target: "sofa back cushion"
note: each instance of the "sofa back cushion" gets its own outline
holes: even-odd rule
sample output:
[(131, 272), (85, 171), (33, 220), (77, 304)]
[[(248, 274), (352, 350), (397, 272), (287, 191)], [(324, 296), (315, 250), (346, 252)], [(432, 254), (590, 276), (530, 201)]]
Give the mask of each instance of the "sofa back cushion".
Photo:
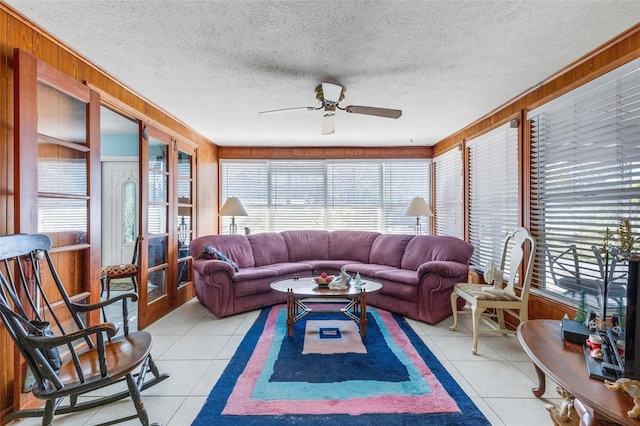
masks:
[(473, 246), (461, 239), (447, 236), (415, 236), (408, 243), (400, 266), (405, 269), (417, 270), (420, 265), (428, 261), (456, 261), (467, 265), (473, 252)]
[(203, 258), (208, 258), (202, 254), (207, 246), (211, 246), (220, 251), (231, 260), (237, 263), (240, 269), (255, 266), (254, 258), (251, 246), (246, 236), (242, 235), (207, 235), (194, 239), (190, 244), (189, 253), (196, 260)]
[(283, 231), (281, 233), (286, 243), (290, 262), (295, 262), (303, 260), (325, 260), (329, 259), (329, 231), (317, 230), (300, 230), (298, 231)]
[(247, 237), (252, 249), (256, 267), (261, 266), (288, 262), (289, 258), (288, 249), (284, 238), (281, 234), (273, 232), (249, 234)]
[(376, 238), (372, 246), (369, 263), (374, 264), (378, 264), (392, 266), (397, 268), (401, 268), (401, 262), (407, 245), (414, 237), (414, 235), (384, 234)]
[(372, 246), (374, 242), (381, 234), (377, 232), (345, 230), (339, 230), (330, 232), (329, 245), (329, 258), (335, 260), (353, 260), (365, 263), (368, 263)]

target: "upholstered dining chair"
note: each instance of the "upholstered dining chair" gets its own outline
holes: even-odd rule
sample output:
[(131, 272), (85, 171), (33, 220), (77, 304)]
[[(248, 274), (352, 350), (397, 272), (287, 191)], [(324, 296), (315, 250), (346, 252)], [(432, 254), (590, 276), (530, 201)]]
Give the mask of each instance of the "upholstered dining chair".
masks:
[[(528, 320), (528, 303), (529, 289), (531, 281), (536, 244), (535, 240), (525, 228), (519, 227), (506, 238), (503, 244), (502, 256), (498, 268), (500, 272), (497, 279), (490, 285), (467, 283), (461, 283), (455, 284), (451, 297), (451, 301), (453, 313), (453, 324), (449, 329), (455, 331), (457, 327), (458, 314), (471, 314), (473, 321), (473, 338), (472, 353), (476, 355), (477, 351), (479, 333), (484, 332), (504, 334), (515, 334), (516, 330), (506, 329), (503, 312), (509, 313), (521, 322)], [(505, 286), (502, 278), (502, 273), (509, 262), (509, 277)], [(457, 298), (463, 298), (466, 303), (462, 310), (457, 309)], [(521, 288), (520, 294), (515, 294), (516, 277), (520, 277), (517, 281)], [(526, 255), (527, 260), (524, 266), (524, 275), (520, 275), (521, 267)], [(480, 318), (489, 327), (480, 329)]]
[(139, 257), (140, 245), (143, 240), (143, 236), (138, 236), (136, 239), (131, 263), (127, 264), (113, 264), (104, 266), (101, 271), (101, 298), (106, 288), (108, 300), (110, 297), (110, 288), (111, 280), (123, 278), (130, 278), (133, 285), (134, 292), (137, 293), (137, 281), (139, 265)]

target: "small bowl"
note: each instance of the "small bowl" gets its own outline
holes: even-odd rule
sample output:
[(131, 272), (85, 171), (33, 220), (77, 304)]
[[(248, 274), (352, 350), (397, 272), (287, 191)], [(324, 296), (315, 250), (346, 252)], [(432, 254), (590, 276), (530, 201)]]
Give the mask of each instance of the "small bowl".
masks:
[(594, 344), (597, 345), (602, 345), (603, 341), (603, 339), (600, 335), (596, 334), (590, 334), (589, 337), (589, 341)]
[(331, 280), (331, 281), (319, 282), (320, 278), (321, 277), (314, 277), (313, 279), (315, 283), (322, 285), (327, 285), (331, 283), (329, 282), (333, 281), (334, 277), (332, 276), (327, 276), (327, 278), (331, 278)]

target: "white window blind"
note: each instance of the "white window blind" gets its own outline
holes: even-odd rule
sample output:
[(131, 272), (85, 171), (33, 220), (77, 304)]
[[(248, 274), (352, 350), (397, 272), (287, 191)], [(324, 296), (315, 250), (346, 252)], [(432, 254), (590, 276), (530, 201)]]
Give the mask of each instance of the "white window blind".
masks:
[(519, 190), (518, 129), (510, 127), (508, 123), (469, 141), (467, 145), (469, 156), (469, 229), (469, 242), (475, 247), (470, 263), (474, 269), (483, 270), (486, 264), (491, 259), (497, 267), (501, 258), (503, 243), (507, 234), (513, 232), (519, 224)]
[(434, 159), (435, 165), (435, 183), (436, 187), (435, 204), (435, 230), (437, 235), (445, 235), (463, 238), (463, 177), (461, 149), (452, 149), (439, 156)]
[[(414, 218), (404, 216), (404, 210), (414, 196), (421, 196), (428, 200), (429, 191), (430, 160), (222, 160), (221, 165), (221, 193), (222, 201), (231, 196), (238, 196), (248, 213), (247, 217), (235, 218), (240, 231), (247, 226), (254, 232), (278, 231), (297, 229), (345, 229), (368, 230), (390, 233), (413, 233)], [(231, 219), (222, 217), (221, 230), (225, 232)]]
[[(264, 161), (245, 161), (225, 160), (220, 162), (220, 179), (222, 203), (230, 196), (239, 197), (248, 215), (247, 217), (236, 218), (236, 223), (238, 227), (238, 232), (242, 233), (245, 227), (249, 227), (252, 233), (265, 232), (269, 230), (269, 178), (268, 163)], [(228, 232), (231, 221), (230, 217), (220, 216), (220, 220), (222, 233)]]
[(532, 168), (532, 196), (531, 211), (532, 229), (539, 241), (534, 279), (540, 287), (548, 291), (564, 294), (563, 289), (555, 285), (549, 272), (545, 254), (547, 250), (554, 254), (560, 253), (572, 244), (576, 245), (582, 277), (601, 278), (591, 246), (602, 247), (603, 233), (608, 226), (615, 234), (619, 219), (629, 220), (637, 238), (640, 224), (640, 209), (638, 203), (640, 199), (640, 61), (634, 61), (595, 80), (531, 112)]

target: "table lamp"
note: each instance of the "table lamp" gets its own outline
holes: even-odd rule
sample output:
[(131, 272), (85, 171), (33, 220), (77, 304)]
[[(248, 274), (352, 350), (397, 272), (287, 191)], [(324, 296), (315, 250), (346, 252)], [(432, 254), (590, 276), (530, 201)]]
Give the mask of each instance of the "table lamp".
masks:
[(237, 227), (235, 223), (235, 216), (248, 216), (247, 212), (240, 201), (237, 197), (228, 197), (219, 213), (220, 216), (231, 216), (232, 220), (229, 228), (230, 234), (237, 234)]
[(421, 231), (420, 216), (424, 216), (427, 217), (432, 216), (432, 213), (424, 198), (420, 197), (414, 197), (405, 211), (404, 216), (416, 216), (416, 222), (414, 227), (416, 235), (420, 235)]

